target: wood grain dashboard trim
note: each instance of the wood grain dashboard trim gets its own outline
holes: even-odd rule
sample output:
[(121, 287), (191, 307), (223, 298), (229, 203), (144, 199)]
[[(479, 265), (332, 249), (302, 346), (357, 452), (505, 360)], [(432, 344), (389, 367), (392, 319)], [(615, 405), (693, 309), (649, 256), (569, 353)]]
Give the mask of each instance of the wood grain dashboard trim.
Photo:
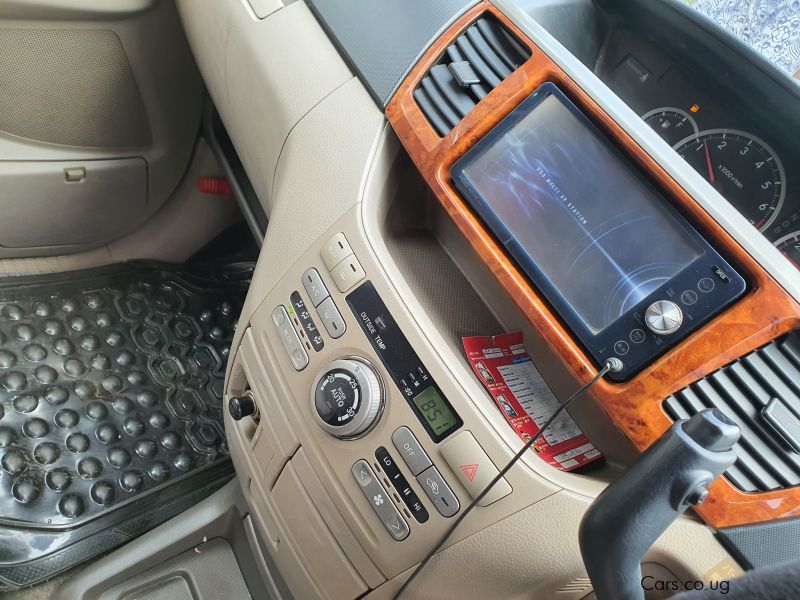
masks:
[[(431, 46), (399, 88), (387, 107), (387, 117), (422, 176), (466, 239), (552, 351), (580, 383), (586, 383), (598, 369), (452, 186), (449, 173), (453, 163), (545, 81), (553, 82), (637, 164), (695, 226), (748, 279), (749, 291), (745, 297), (627, 382), (615, 383), (601, 380), (590, 393), (609, 419), (641, 452), (648, 447), (673, 423), (662, 408), (664, 398), (787, 332), (800, 327), (800, 305), (723, 230), (642, 148), (635, 143), (591, 98), (494, 6), (484, 0), (464, 14)], [(483, 13), (491, 13), (531, 49), (531, 57), (478, 104), (446, 137), (440, 137), (433, 129), (413, 98), (414, 89), (458, 35)], [(712, 487), (709, 499), (695, 510), (710, 526), (723, 527), (761, 522), (800, 515), (800, 487), (754, 495), (739, 491), (722, 477)]]

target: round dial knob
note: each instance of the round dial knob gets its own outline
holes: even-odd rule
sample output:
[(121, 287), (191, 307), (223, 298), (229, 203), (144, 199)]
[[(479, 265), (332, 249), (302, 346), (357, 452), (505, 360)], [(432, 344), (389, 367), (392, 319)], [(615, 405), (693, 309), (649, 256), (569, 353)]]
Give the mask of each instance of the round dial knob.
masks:
[(673, 333), (679, 329), (683, 320), (683, 313), (679, 306), (673, 302), (666, 300), (658, 300), (650, 305), (645, 312), (645, 323), (650, 330), (659, 335), (667, 335)]
[(325, 431), (333, 436), (346, 439), (358, 437), (368, 431), (377, 421), (383, 408), (384, 397), (383, 388), (378, 374), (370, 364), (361, 358), (350, 357), (332, 361), (315, 379), (311, 394), (311, 405), (312, 413), (318, 425)]

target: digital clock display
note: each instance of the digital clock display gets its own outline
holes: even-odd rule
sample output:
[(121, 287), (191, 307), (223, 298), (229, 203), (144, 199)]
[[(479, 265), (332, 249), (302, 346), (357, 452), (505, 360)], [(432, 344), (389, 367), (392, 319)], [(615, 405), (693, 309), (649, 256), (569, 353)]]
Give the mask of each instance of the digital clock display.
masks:
[(419, 413), (425, 420), (429, 426), (437, 436), (442, 434), (460, 425), (460, 419), (454, 414), (449, 405), (434, 386), (430, 386), (412, 399), (414, 404), (418, 409)]

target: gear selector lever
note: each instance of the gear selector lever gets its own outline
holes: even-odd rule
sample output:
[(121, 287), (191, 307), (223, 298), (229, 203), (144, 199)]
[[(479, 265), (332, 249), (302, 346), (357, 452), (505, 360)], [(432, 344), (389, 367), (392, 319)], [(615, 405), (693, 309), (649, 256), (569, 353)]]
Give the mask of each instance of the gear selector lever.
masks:
[(579, 532), (580, 547), (585, 566), (598, 600), (644, 600), (644, 591), (641, 584), (641, 561), (650, 547), (672, 522), (689, 507), (703, 502), (713, 481), (734, 463), (736, 456), (732, 448), (741, 436), (738, 426), (717, 409), (706, 409), (686, 420), (678, 421), (629, 468), (596, 499), (583, 518)]

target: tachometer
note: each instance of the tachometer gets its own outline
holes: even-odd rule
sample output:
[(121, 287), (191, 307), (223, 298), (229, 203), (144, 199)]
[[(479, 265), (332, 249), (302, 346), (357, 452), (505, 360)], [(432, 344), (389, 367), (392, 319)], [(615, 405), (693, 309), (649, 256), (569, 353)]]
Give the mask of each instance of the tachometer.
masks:
[(796, 267), (800, 270), (800, 229), (776, 241), (775, 244), (778, 249), (793, 262)]
[(695, 170), (704, 175), (717, 190), (758, 229), (765, 230), (777, 216), (782, 206), (785, 194), (785, 173), (779, 158), (765, 142), (745, 132), (726, 129), (715, 129), (700, 132), (677, 143), (674, 148)]
[(670, 107), (664, 107), (655, 109), (643, 115), (642, 119), (666, 141), (671, 145), (693, 134), (697, 134), (698, 128), (695, 121), (689, 114), (682, 110)]

